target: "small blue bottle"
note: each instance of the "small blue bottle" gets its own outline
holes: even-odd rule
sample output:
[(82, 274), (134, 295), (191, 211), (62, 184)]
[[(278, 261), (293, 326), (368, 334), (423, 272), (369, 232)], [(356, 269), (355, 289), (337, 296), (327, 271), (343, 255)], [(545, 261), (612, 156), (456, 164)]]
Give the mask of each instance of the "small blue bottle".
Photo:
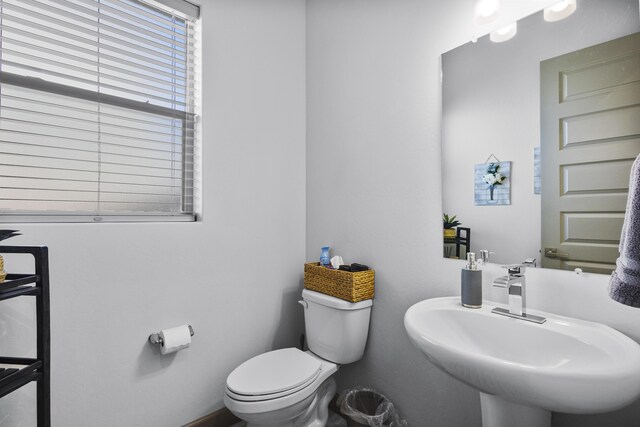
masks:
[(330, 247), (328, 246), (324, 247), (322, 247), (322, 250), (320, 258), (320, 264), (326, 266), (330, 265), (330, 255), (329, 253)]

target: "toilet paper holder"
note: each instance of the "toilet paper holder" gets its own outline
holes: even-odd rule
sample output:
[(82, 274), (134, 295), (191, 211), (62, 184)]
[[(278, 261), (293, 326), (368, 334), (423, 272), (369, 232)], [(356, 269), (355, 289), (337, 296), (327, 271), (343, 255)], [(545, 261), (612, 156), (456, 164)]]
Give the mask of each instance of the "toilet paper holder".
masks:
[[(158, 331), (157, 333), (153, 333), (148, 337), (148, 341), (153, 344), (156, 345), (163, 345), (163, 340), (160, 336)], [(194, 336), (194, 331), (191, 325), (187, 325), (191, 336)]]

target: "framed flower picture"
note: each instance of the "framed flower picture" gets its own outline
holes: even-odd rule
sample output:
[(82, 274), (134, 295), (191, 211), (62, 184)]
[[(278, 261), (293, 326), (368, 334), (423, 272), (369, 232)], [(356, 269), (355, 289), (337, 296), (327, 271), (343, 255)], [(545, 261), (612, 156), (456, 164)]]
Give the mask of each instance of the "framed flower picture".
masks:
[(476, 206), (505, 205), (510, 205), (511, 162), (494, 162), (475, 165), (474, 201)]

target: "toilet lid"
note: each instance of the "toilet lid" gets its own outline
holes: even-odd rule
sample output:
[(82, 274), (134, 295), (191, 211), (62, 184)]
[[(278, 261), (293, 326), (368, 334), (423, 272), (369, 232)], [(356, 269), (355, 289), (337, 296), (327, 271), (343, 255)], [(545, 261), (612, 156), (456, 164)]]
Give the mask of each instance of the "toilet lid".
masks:
[(321, 362), (308, 354), (296, 348), (287, 348), (261, 354), (250, 359), (236, 368), (227, 378), (227, 388), (234, 393), (242, 395), (261, 396), (274, 394), (296, 389), (313, 381), (320, 374)]

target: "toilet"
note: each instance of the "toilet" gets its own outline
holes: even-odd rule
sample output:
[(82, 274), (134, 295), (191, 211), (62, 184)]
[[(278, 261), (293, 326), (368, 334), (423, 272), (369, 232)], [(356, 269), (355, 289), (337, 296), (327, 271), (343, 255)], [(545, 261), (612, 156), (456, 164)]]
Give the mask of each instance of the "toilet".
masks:
[(227, 378), (224, 400), (226, 407), (239, 418), (247, 422), (248, 426), (275, 427), (324, 427), (328, 418), (328, 405), (336, 391), (336, 383), (333, 377), (340, 365), (354, 362), (362, 358), (367, 340), (370, 314), (373, 301), (369, 300), (353, 303), (310, 290), (304, 289), (299, 303), (304, 307), (306, 337), (309, 351), (303, 351), (296, 348), (288, 348), (271, 351), (256, 356), (243, 363), (231, 372)]

